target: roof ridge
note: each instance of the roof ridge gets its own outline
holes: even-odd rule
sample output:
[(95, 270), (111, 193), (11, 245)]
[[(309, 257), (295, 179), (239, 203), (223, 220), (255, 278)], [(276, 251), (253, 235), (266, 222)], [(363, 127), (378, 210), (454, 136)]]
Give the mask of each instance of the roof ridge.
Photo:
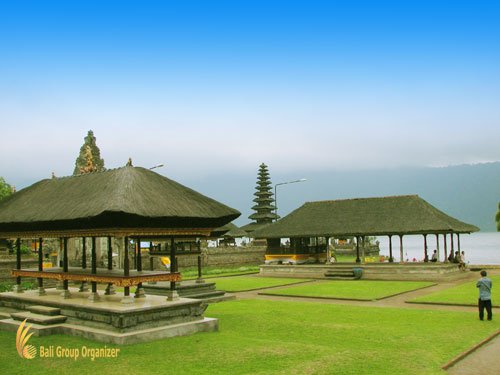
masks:
[(104, 173), (115, 171), (121, 169), (130, 167), (135, 168), (141, 168), (143, 167), (127, 166), (123, 166), (114, 168), (106, 169), (105, 169), (101, 171), (95, 171), (86, 173), (82, 173), (75, 175), (62, 176), (58, 177), (57, 176), (45, 179), (46, 180), (57, 179), (61, 180), (64, 179), (81, 177), (89, 175), (103, 174)]
[(397, 195), (377, 197), (369, 197), (355, 198), (335, 199), (328, 200), (310, 201), (306, 201), (305, 204), (318, 203), (336, 202), (345, 201), (356, 201), (360, 200), (377, 199), (399, 198), (415, 197), (422, 198), (417, 194), (408, 194), (404, 195)]

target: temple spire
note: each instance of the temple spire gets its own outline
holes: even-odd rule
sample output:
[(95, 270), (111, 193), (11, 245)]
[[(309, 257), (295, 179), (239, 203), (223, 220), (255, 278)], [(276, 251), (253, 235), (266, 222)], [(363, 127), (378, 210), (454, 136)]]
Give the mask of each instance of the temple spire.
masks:
[(274, 201), (272, 190), (272, 184), (270, 179), (267, 164), (266, 166), (263, 162), (259, 167), (256, 190), (254, 194), (257, 197), (253, 200), (256, 204), (251, 208), (255, 211), (257, 211), (248, 217), (253, 220), (258, 224), (266, 224), (271, 223), (279, 217), (272, 211), (275, 210)]
[(73, 175), (86, 174), (86, 173), (99, 172), (105, 170), (104, 164), (104, 160), (100, 156), (100, 151), (96, 144), (96, 139), (94, 135), (92, 130), (89, 130), (87, 135), (84, 139), (84, 143), (81, 148), (78, 158), (76, 160)]

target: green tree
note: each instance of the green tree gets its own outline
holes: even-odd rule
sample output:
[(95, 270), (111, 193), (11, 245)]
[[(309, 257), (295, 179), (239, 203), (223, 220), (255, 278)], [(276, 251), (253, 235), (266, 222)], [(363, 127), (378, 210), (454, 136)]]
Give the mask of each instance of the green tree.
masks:
[(84, 139), (84, 143), (81, 148), (78, 158), (76, 160), (73, 175), (83, 174), (87, 173), (98, 172), (105, 170), (104, 164), (104, 160), (100, 156), (100, 151), (96, 143), (96, 139), (94, 135), (92, 130), (89, 130), (87, 135)]
[(497, 227), (497, 231), (500, 231), (500, 201), (498, 205), (498, 210), (496, 216)]
[(10, 195), (14, 192), (14, 187), (9, 184), (5, 181), (3, 177), (0, 177), (0, 201), (4, 199)]

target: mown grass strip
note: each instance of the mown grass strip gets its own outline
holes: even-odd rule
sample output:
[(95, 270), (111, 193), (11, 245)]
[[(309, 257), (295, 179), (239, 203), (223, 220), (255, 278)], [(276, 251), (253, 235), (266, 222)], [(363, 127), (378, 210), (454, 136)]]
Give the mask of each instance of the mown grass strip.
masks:
[(300, 284), (312, 281), (309, 279), (283, 278), (260, 277), (256, 276), (237, 276), (238, 277), (211, 278), (205, 280), (208, 282), (215, 282), (217, 289), (229, 292), (237, 292), (250, 291), (270, 288), (287, 285)]

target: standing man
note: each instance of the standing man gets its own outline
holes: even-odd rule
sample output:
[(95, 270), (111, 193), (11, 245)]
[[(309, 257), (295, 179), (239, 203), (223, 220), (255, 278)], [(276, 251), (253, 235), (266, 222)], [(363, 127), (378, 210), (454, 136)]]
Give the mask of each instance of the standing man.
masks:
[(487, 319), (492, 321), (492, 314), (491, 293), (492, 283), (491, 279), (487, 277), (487, 273), (484, 269), (480, 273), (482, 277), (477, 282), (476, 287), (479, 288), (479, 297), (478, 301), (479, 315), (480, 320), (483, 320), (484, 316), (484, 308), (486, 308), (487, 314)]

